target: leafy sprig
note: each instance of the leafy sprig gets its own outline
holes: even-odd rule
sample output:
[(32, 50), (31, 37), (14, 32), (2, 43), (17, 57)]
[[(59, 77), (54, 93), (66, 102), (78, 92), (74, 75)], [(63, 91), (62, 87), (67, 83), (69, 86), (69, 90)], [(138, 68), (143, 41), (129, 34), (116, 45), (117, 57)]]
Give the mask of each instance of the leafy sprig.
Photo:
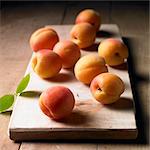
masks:
[(30, 74), (28, 74), (20, 81), (19, 85), (18, 85), (16, 90), (14, 94), (8, 94), (1, 97), (0, 98), (0, 113), (5, 112), (10, 108), (13, 106), (14, 102), (16, 97), (22, 93), (26, 88), (27, 87), (30, 80)]

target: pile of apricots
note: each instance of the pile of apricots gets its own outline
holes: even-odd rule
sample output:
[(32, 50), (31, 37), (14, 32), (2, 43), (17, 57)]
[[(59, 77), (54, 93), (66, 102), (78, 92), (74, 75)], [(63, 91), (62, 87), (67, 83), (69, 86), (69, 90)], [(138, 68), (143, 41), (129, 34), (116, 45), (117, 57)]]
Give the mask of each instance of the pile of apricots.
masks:
[[(32, 60), (32, 67), (35, 73), (36, 73), (42, 78), (51, 78), (55, 76), (59, 73), (62, 68), (74, 68), (74, 74), (77, 80), (78, 80), (84, 84), (90, 85), (90, 89), (94, 98), (99, 102), (103, 104), (110, 104), (115, 102), (119, 99), (120, 95), (124, 92), (125, 88), (123, 81), (116, 75), (108, 72), (107, 66), (116, 66), (124, 63), (128, 56), (128, 50), (125, 44), (119, 40), (113, 38), (109, 38), (104, 40), (100, 43), (98, 47), (98, 54), (89, 54), (81, 57), (81, 49), (89, 47), (94, 44), (96, 38), (96, 34), (99, 30), (101, 23), (101, 18), (99, 13), (94, 10), (90, 9), (85, 9), (78, 14), (75, 21), (75, 25), (73, 27), (70, 32), (70, 39), (63, 41), (59, 41), (59, 37), (56, 31), (50, 27), (41, 28), (36, 31), (31, 35), (30, 40), (30, 44), (31, 48), (34, 52), (34, 56)], [(75, 103), (75, 99), (73, 94), (70, 89), (62, 86), (57, 86), (49, 88), (42, 93), (39, 100), (39, 105), (43, 113), (49, 117), (55, 120), (59, 120), (68, 116), (72, 111), (74, 107)]]

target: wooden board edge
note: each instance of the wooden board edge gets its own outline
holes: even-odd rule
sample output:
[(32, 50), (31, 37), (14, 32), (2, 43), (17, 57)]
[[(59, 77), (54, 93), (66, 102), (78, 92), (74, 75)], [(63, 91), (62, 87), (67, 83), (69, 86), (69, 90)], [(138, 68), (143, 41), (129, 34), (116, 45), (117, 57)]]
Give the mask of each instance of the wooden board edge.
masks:
[(100, 139), (107, 140), (113, 139), (116, 140), (129, 140), (136, 139), (138, 135), (138, 131), (136, 127), (135, 129), (117, 129), (109, 130), (91, 131), (78, 130), (74, 131), (53, 131), (45, 131), (47, 130), (41, 131), (26, 131), (26, 132), (19, 130), (21, 131), (15, 131), (10, 129), (9, 132), (9, 136), (11, 140), (19, 142), (20, 141), (28, 141), (49, 140), (76, 140), (88, 139), (95, 140), (93, 139), (100, 140)]

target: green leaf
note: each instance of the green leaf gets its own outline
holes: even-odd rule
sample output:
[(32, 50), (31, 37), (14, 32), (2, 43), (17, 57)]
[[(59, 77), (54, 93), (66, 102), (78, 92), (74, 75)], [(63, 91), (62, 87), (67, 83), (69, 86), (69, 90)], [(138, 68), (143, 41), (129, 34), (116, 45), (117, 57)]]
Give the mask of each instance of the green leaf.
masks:
[(10, 94), (11, 95), (5, 95), (1, 97), (0, 98), (0, 113), (3, 112), (4, 112), (13, 105), (14, 101), (14, 95)]
[(21, 81), (18, 86), (16, 92), (16, 94), (21, 93), (27, 86), (29, 82), (30, 78), (30, 74), (27, 74)]

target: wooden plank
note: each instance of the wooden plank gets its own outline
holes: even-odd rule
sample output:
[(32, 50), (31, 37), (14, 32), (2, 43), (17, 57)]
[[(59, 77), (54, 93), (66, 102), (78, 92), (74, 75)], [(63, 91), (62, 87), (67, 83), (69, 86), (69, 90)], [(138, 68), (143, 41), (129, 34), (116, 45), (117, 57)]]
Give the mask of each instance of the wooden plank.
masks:
[(11, 114), (10, 112), (3, 114), (0, 114), (0, 149), (2, 150), (6, 150), (10, 149), (10, 146), (12, 150), (16, 150), (18, 149), (20, 144), (18, 142), (17, 144), (12, 142), (9, 138), (7, 134), (8, 127), (8, 123), (10, 118), (10, 114)]
[(149, 146), (147, 145), (143, 145), (133, 144), (127, 145), (129, 144), (120, 144), (116, 143), (114, 144), (100, 144), (98, 145), (98, 149), (96, 150), (115, 150), (113, 149), (117, 150), (121, 150), (119, 149), (124, 150), (149, 150)]
[[(26, 73), (30, 72), (31, 76), (31, 80), (27, 90), (43, 91), (50, 86), (58, 85), (62, 85), (66, 86), (72, 90), (74, 94), (76, 101), (76, 106), (73, 113), (68, 120), (64, 120), (64, 122), (57, 122), (48, 118), (48, 117), (43, 114), (38, 106), (38, 98), (18, 97), (14, 109), (9, 127), (10, 135), (11, 140), (21, 140), (56, 139), (85, 139), (83, 138), (92, 139), (132, 139), (136, 138), (137, 134), (134, 112), (134, 105), (130, 83), (128, 74), (127, 70), (123, 70), (115, 69), (110, 67), (108, 68), (110, 72), (115, 73), (120, 76), (126, 85), (126, 89), (118, 103), (105, 107), (99, 103), (94, 100), (88, 87), (76, 80), (72, 72), (64, 69), (61, 70), (60, 74), (70, 76), (64, 81), (60, 81), (54, 82), (57, 80), (44, 80), (38, 77), (33, 71), (29, 62), (29, 64)], [(51, 26), (56, 30), (60, 36), (61, 40), (69, 38), (69, 32), (72, 27), (68, 25), (64, 26)], [(108, 32), (112, 34), (114, 38), (120, 39), (119, 31), (116, 25), (102, 25), (101, 30)], [(82, 56), (90, 53), (98, 53), (95, 51), (82, 51)], [(96, 41), (99, 42), (104, 38), (97, 37)], [(20, 121), (23, 117), (24, 119)], [(35, 85), (38, 83), (38, 86)]]
[[(25, 6), (21, 5), (12, 7), (5, 7), (5, 5), (1, 11), (0, 34), (0, 65), (1, 63), (0, 72), (0, 96), (4, 95), (5, 93), (9, 93), (14, 92), (20, 79), (21, 79), (27, 66), (29, 58), (31, 57), (32, 52), (30, 49), (28, 42), (31, 33), (38, 28), (43, 26), (46, 24), (60, 24), (63, 14), (65, 6), (65, 3), (62, 3), (62, 5), (58, 5), (55, 3), (48, 3), (50, 4), (45, 3), (38, 5), (32, 3), (32, 5), (29, 4)], [(16, 150), (20, 147), (20, 143), (15, 143), (10, 140), (7, 134), (8, 125), (10, 118), (10, 113), (6, 113), (4, 114), (0, 114), (0, 124), (1, 122), (0, 131), (0, 149), (2, 150), (6, 150), (11, 148), (12, 150)], [(57, 17), (55, 17), (55, 13), (57, 10)]]
[(77, 143), (73, 144), (74, 143), (37, 143), (39, 142), (33, 143), (29, 143), (23, 142), (25, 143), (21, 146), (20, 150), (43, 150), (41, 149), (48, 150), (97, 150), (97, 145), (95, 144), (87, 144), (79, 143), (81, 144)]

